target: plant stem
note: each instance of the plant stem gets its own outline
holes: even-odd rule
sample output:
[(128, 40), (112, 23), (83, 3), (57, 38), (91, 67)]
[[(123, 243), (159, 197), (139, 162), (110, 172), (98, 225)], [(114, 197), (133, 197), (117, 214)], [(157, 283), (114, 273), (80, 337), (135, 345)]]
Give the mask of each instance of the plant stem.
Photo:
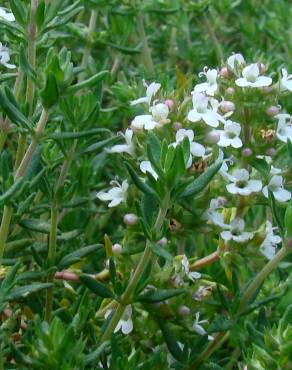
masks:
[(148, 73), (153, 76), (154, 74), (154, 68), (151, 54), (151, 50), (150, 50), (145, 32), (143, 16), (140, 12), (140, 14), (138, 14), (138, 30), (140, 35), (140, 39), (142, 44), (142, 55), (145, 67), (146, 67)]
[[(56, 254), (57, 232), (58, 208), (56, 204), (53, 204), (51, 208), (51, 224), (49, 240), (48, 261), (50, 267), (54, 266)], [(53, 287), (47, 289), (46, 295), (45, 318), (46, 321), (49, 322), (51, 318), (51, 316), (53, 305)], [(47, 280), (49, 282), (53, 281), (54, 277), (54, 273), (50, 273)]]
[[(93, 9), (91, 13), (91, 15), (89, 23), (87, 38), (88, 42), (85, 48), (82, 59), (81, 66), (85, 69), (86, 69), (88, 62), (91, 50), (92, 36), (96, 28), (97, 16), (97, 10)], [(79, 74), (78, 79), (78, 83), (83, 81), (85, 78), (86, 74), (85, 70)]]
[(16, 171), (20, 164), (25, 152), (26, 144), (26, 135), (22, 133), (20, 133), (19, 136), (17, 148), (16, 157), (14, 166), (14, 170)]
[[(36, 28), (35, 15), (38, 4), (38, 0), (31, 0), (30, 17), (30, 22), (28, 28), (28, 61), (32, 68), (35, 69), (36, 53)], [(33, 79), (29, 76), (27, 76), (26, 102), (29, 104), (29, 115), (33, 114), (32, 113), (33, 105), (34, 92), (35, 88)]]
[(4, 209), (0, 230), (0, 258), (3, 258), (5, 245), (7, 238), (9, 230), (10, 223), (12, 215), (13, 210), (11, 206), (5, 206)]
[(203, 267), (212, 263), (219, 259), (219, 253), (220, 252), (216, 251), (211, 254), (196, 261), (189, 267), (190, 271), (194, 271), (203, 268)]
[(256, 291), (260, 286), (268, 275), (277, 267), (284, 257), (285, 258), (291, 251), (291, 249), (284, 246), (280, 250), (264, 267), (257, 275), (250, 285), (248, 287), (244, 293), (241, 299), (238, 313), (242, 312), (242, 311), (248, 303), (251, 298)]
[(23, 176), (33, 155), (39, 141), (43, 134), (48, 118), (48, 113), (46, 109), (43, 109), (38, 123), (35, 132), (34, 136), (19, 166), (15, 176), (15, 180)]
[[(152, 254), (151, 251), (151, 245), (150, 241), (147, 241), (145, 250), (141, 259), (133, 275), (125, 292), (112, 317), (106, 329), (101, 338), (101, 342), (107, 341), (116, 327), (123, 314), (126, 305), (130, 303), (131, 298), (140, 279), (147, 265), (151, 259)], [(161, 229), (163, 222), (167, 212), (167, 207), (163, 208), (160, 208), (154, 228), (157, 232)]]

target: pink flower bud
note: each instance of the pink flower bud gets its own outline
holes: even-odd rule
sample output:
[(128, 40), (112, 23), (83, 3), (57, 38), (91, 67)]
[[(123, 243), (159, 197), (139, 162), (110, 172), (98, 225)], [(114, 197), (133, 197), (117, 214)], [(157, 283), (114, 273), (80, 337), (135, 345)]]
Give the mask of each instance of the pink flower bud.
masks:
[(122, 246), (119, 244), (117, 243), (112, 246), (112, 251), (113, 253), (118, 255), (121, 254), (122, 250)]
[(270, 149), (267, 149), (266, 153), (267, 155), (272, 157), (275, 156), (276, 152), (277, 151), (273, 148), (268, 148)]
[(169, 99), (168, 99), (166, 100), (165, 100), (164, 104), (167, 105), (167, 106), (169, 109), (171, 111), (174, 105), (174, 104), (173, 100)]
[(228, 87), (226, 90), (226, 94), (231, 95), (231, 96), (235, 93), (235, 89), (232, 87)]
[(212, 144), (216, 144), (220, 139), (220, 135), (216, 130), (212, 130), (212, 131), (208, 133), (207, 138), (208, 142)]
[(174, 122), (173, 125), (174, 129), (177, 130), (181, 129), (183, 127), (182, 124), (183, 123), (178, 122)]
[(266, 86), (262, 88), (263, 93), (268, 94), (273, 91), (273, 87), (270, 86)]
[(226, 203), (227, 199), (223, 196), (219, 196), (217, 199), (220, 206), (224, 207)]
[(245, 148), (242, 150), (242, 154), (244, 157), (248, 157), (251, 156), (253, 152), (252, 151), (250, 148)]
[(166, 237), (164, 237), (158, 241), (158, 245), (162, 247), (164, 247), (167, 243), (168, 241)]
[(180, 316), (188, 316), (191, 312), (190, 308), (188, 306), (182, 305), (178, 307), (177, 312)]
[(272, 117), (278, 114), (280, 110), (279, 107), (275, 106), (271, 106), (267, 108), (266, 111), (267, 114)]
[(126, 225), (134, 225), (136, 224), (138, 220), (138, 216), (135, 214), (125, 214), (123, 220)]
[(228, 78), (230, 75), (228, 70), (227, 67), (222, 67), (219, 73), (221, 77), (226, 78)]
[(229, 101), (222, 101), (220, 104), (220, 110), (224, 113), (233, 112), (235, 110), (235, 106), (233, 102)]

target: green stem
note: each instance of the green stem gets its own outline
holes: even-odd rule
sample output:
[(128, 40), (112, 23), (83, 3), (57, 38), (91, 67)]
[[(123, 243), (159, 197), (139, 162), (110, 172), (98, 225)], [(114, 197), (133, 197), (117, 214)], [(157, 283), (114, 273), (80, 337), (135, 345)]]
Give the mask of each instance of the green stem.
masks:
[(4, 145), (6, 141), (7, 136), (7, 132), (2, 129), (1, 128), (0, 137), (0, 153), (3, 149)]
[(19, 166), (15, 176), (15, 180), (23, 176), (31, 160), (38, 143), (43, 134), (48, 118), (48, 114), (47, 110), (43, 109), (38, 123), (35, 132), (34, 136)]
[(149, 74), (153, 76), (154, 74), (154, 69), (153, 62), (151, 54), (151, 51), (149, 47), (145, 31), (144, 24), (143, 16), (142, 14), (138, 14), (138, 29), (142, 46), (142, 55), (144, 63), (145, 66)]
[[(38, 4), (38, 0), (31, 0), (30, 18), (30, 22), (28, 28), (28, 61), (32, 68), (35, 69), (36, 55), (36, 28), (35, 15)], [(33, 114), (32, 113), (33, 105), (34, 92), (35, 88), (33, 79), (29, 76), (28, 75), (27, 80), (26, 101), (29, 105), (29, 115)]]
[(84, 71), (79, 74), (78, 79), (78, 83), (83, 81), (85, 78), (86, 74), (85, 70), (87, 66), (91, 50), (92, 40), (92, 34), (95, 32), (97, 19), (97, 10), (95, 9), (93, 10), (92, 10), (90, 19), (89, 24), (87, 38), (88, 42), (83, 53), (83, 55), (81, 65), (84, 69)]
[(20, 164), (25, 152), (26, 144), (26, 136), (24, 133), (20, 133), (19, 136), (17, 148), (16, 157), (14, 166), (14, 170), (16, 171)]
[[(56, 254), (57, 235), (58, 215), (58, 208), (56, 204), (53, 204), (51, 210), (51, 224), (49, 240), (48, 261), (50, 267), (54, 266)], [(47, 289), (46, 295), (45, 318), (46, 321), (49, 322), (51, 318), (51, 315), (53, 307), (53, 287)], [(48, 282), (52, 282), (54, 278), (54, 272), (49, 275), (47, 280)]]
[[(147, 265), (151, 259), (152, 254), (151, 251), (151, 245), (150, 241), (147, 241), (145, 250), (141, 259), (133, 275), (125, 292), (112, 317), (105, 331), (102, 336), (101, 343), (109, 339), (117, 324), (121, 318), (125, 309), (126, 305), (130, 303), (131, 298), (140, 279)], [(154, 228), (157, 232), (161, 229), (163, 222), (167, 212), (167, 207), (163, 208), (160, 208)]]
[(291, 251), (291, 249), (286, 247), (282, 247), (278, 253), (271, 259), (257, 275), (256, 277), (248, 287), (244, 293), (241, 299), (238, 313), (242, 312), (242, 311), (248, 303), (251, 298), (266, 278), (279, 264)]
[(5, 245), (7, 238), (13, 210), (14, 209), (10, 206), (5, 206), (4, 209), (1, 225), (0, 230), (0, 258), (3, 258)]

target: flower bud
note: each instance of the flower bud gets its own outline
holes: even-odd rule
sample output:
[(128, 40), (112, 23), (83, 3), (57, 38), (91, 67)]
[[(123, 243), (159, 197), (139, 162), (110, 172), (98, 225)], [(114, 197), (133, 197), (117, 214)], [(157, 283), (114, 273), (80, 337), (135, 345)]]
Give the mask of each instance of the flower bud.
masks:
[(167, 106), (170, 111), (173, 109), (174, 103), (172, 99), (169, 99), (165, 100), (164, 104)]
[(167, 243), (168, 241), (166, 237), (164, 237), (158, 241), (158, 245), (162, 247), (164, 247)]
[(136, 224), (138, 220), (138, 216), (135, 214), (125, 214), (123, 220), (126, 225), (134, 225)]
[(273, 87), (269, 86), (264, 86), (262, 89), (263, 93), (268, 94), (273, 91)]
[(227, 200), (224, 196), (220, 196), (216, 199), (218, 200), (218, 204), (223, 207), (225, 206)]
[(245, 148), (242, 150), (242, 154), (244, 157), (248, 157), (251, 156), (253, 152), (252, 151), (250, 148)]
[(212, 131), (208, 133), (207, 138), (208, 142), (212, 144), (216, 144), (220, 139), (220, 135), (216, 130), (212, 130)]
[(191, 312), (190, 308), (184, 305), (182, 305), (178, 307), (177, 312), (180, 316), (188, 316)]
[(222, 67), (219, 73), (220, 73), (220, 76), (224, 78), (228, 78), (230, 75), (227, 67)]
[(267, 70), (267, 66), (266, 65), (262, 63), (258, 63), (258, 65), (260, 73), (261, 74), (265, 73)]
[(279, 107), (275, 106), (271, 106), (267, 108), (266, 111), (267, 115), (271, 116), (272, 117), (278, 114), (280, 110)]
[(235, 93), (235, 89), (232, 87), (228, 87), (226, 90), (226, 94), (231, 95), (233, 95)]
[(267, 155), (272, 157), (275, 156), (276, 152), (277, 151), (273, 148), (268, 148), (270, 149), (267, 149), (266, 153)]
[(181, 129), (183, 127), (182, 124), (183, 123), (178, 122), (174, 122), (173, 125), (174, 129), (177, 130)]
[(113, 253), (118, 255), (121, 254), (122, 250), (122, 246), (119, 244), (117, 243), (113, 245), (112, 248)]
[(235, 110), (235, 106), (233, 102), (229, 101), (222, 101), (220, 104), (220, 111), (221, 109), (222, 113), (226, 113), (233, 112)]

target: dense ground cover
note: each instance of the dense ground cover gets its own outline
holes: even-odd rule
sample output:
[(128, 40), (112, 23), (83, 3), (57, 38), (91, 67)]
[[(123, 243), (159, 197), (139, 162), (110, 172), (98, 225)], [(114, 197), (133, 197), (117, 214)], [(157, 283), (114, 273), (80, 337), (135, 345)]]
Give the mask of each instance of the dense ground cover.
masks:
[(291, 287), (292, 241), (292, 118), (292, 89), (291, 6), (288, 0), (115, 1), (89, 0), (80, 1), (10, 0), (0, 6), (0, 215), (0, 369), (257, 369), (292, 369), (292, 291)]

